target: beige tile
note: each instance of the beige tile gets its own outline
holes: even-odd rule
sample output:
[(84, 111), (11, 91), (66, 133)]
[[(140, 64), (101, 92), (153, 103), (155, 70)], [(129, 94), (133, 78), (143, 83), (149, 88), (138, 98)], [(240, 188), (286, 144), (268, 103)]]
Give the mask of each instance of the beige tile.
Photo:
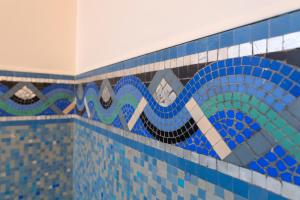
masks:
[(227, 145), (223, 140), (220, 140), (217, 144), (213, 146), (213, 148), (221, 159), (223, 159), (228, 156), (231, 152), (231, 151)]
[(207, 132), (212, 126), (210, 122), (209, 121), (206, 116), (203, 116), (198, 122), (197, 124), (202, 133), (205, 135)]
[(147, 104), (147, 102), (145, 98), (143, 96), (142, 98), (135, 110), (133, 114), (128, 123), (128, 126), (129, 130), (133, 130), (132, 129), (134, 126), (140, 115), (143, 111), (145, 107)]
[(207, 140), (209, 141), (212, 146), (213, 146), (221, 140), (222, 140), (222, 139), (217, 131), (213, 126), (211, 129), (209, 129), (205, 136), (206, 136)]

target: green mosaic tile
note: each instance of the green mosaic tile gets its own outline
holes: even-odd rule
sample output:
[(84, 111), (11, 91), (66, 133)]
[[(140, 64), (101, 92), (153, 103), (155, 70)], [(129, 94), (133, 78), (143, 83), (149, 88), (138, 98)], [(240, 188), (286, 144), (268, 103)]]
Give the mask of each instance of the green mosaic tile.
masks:
[(277, 113), (272, 110), (269, 110), (266, 115), (267, 115), (267, 116), (270, 120), (274, 120), (277, 116)]

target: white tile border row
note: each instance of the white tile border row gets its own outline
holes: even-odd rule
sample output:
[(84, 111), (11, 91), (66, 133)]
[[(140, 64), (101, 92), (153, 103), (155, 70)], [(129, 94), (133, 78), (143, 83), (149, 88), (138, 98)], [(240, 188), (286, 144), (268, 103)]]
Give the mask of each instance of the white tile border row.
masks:
[(134, 141), (142, 143), (145, 145), (158, 149), (193, 162), (202, 166), (212, 169), (241, 180), (253, 185), (255, 185), (279, 195), (291, 199), (300, 199), (300, 187), (296, 185), (284, 181), (280, 181), (272, 177), (264, 175), (254, 171), (220, 160), (183, 149), (174, 145), (167, 144), (156, 140), (129, 132), (122, 129), (117, 128), (73, 114), (63, 115), (39, 116), (24, 116), (4, 117), (0, 117), (0, 122), (20, 121), (33, 120), (40, 120), (63, 119), (76, 119), (94, 126), (102, 128), (121, 136)]
[(0, 81), (27, 82), (40, 83), (75, 84), (80, 84), (94, 81), (107, 79), (117, 77), (121, 77), (131, 75), (139, 74), (147, 72), (157, 71), (170, 68), (182, 67), (183, 66), (195, 64), (200, 64), (222, 60), (229, 58), (233, 58), (261, 54), (293, 49), (300, 47), (300, 32), (295, 32), (279, 36), (245, 43), (228, 47), (206, 51), (190, 55), (167, 60), (159, 62), (151, 63), (146, 65), (142, 65), (135, 67), (127, 69), (119, 70), (111, 72), (80, 79), (78, 80), (65, 80), (61, 79), (41, 78), (26, 77), (4, 76), (0, 76)]
[(274, 193), (290, 199), (300, 199), (300, 187), (296, 185), (284, 181), (280, 181), (272, 177), (264, 175), (254, 171), (220, 160), (183, 149), (174, 145), (167, 144), (150, 138), (139, 135), (117, 128), (98, 122), (85, 118), (76, 115), (75, 119), (79, 120), (94, 126), (102, 128), (121, 136), (134, 141), (142, 143), (145, 145), (158, 149), (193, 162), (195, 163), (211, 169), (216, 170), (224, 174), (228, 175), (246, 182), (250, 184), (258, 186), (266, 190), (270, 191)]
[(65, 115), (50, 115), (32, 116), (12, 116), (0, 117), (0, 122), (20, 121), (35, 120), (43, 120), (60, 119), (73, 119), (77, 116), (74, 114), (67, 114)]
[(20, 82), (24, 82), (41, 83), (48, 83), (65, 84), (75, 84), (75, 80), (69, 80), (59, 79), (41, 78), (24, 77), (6, 76), (0, 76), (0, 81), (5, 81)]
[(117, 77), (121, 77), (125, 76), (138, 74), (172, 68), (180, 67), (188, 65), (197, 64), (201, 64), (209, 62), (214, 62), (220, 60), (224, 60), (230, 58), (234, 58), (253, 55), (276, 52), (298, 48), (300, 47), (300, 32), (295, 32), (280, 36), (244, 43), (237, 45), (202, 52), (190, 55), (167, 60), (159, 62), (152, 63), (131, 68), (119, 70), (103, 74), (93, 76), (86, 78), (75, 80), (75, 84), (79, 84), (84, 83)]

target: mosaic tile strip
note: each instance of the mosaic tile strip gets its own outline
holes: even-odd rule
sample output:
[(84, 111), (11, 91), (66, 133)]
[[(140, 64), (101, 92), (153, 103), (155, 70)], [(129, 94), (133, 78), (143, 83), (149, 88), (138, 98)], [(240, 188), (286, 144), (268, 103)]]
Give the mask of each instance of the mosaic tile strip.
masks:
[[(74, 161), (74, 187), (75, 199), (81, 199), (84, 197), (91, 199), (141, 199), (145, 198), (150, 199), (154, 198), (167, 199), (252, 199), (286, 199), (251, 183), (259, 180), (260, 184), (265, 184), (264, 188), (268, 188), (286, 196), (291, 199), (296, 199), (300, 189), (294, 188), (294, 186), (284, 182), (283, 185), (287, 184), (292, 187), (288, 189), (276, 180), (260, 177), (258, 173), (252, 173), (249, 170), (220, 161), (213, 160), (209, 157), (201, 156), (187, 151), (185, 155), (180, 157), (174, 156), (176, 151), (173, 146), (168, 144), (162, 145), (154, 140), (142, 140), (143, 136), (138, 136), (133, 139), (131, 133), (125, 132), (119, 136), (120, 132), (111, 127), (107, 129), (98, 128), (101, 124), (82, 119), (77, 122), (76, 132), (74, 141), (75, 145), (75, 153), (78, 157)], [(174, 149), (163, 149), (162, 146), (169, 147)], [(235, 176), (242, 178), (240, 179), (232, 178)], [(96, 127), (88, 124), (97, 124)], [(219, 196), (217, 191), (220, 191), (221, 196)], [(230, 172), (230, 176), (224, 174)], [(215, 188), (210, 191), (210, 187)], [(207, 188), (203, 185), (209, 185)], [(89, 162), (85, 162), (88, 158)], [(279, 191), (277, 185), (279, 183)], [(223, 196), (226, 192), (227, 196)]]
[(0, 81), (0, 116), (23, 116), (62, 115), (73, 114), (75, 106), (74, 91), (74, 85), (64, 84), (38, 83), (26, 82), (22, 82)]
[(1, 122), (0, 131), (0, 150), (1, 154), (0, 159), (0, 199), (6, 200), (17, 199), (72, 199), (72, 175), (73, 139), (74, 125), (73, 120), (55, 121), (47, 120), (39, 123), (35, 120), (30, 122), (29, 121), (11, 122)]
[[(189, 80), (176, 75), (176, 71), (168, 70), (158, 71), (148, 86), (136, 76), (126, 76), (119, 79), (113, 86), (114, 100), (110, 103), (110, 107), (104, 107), (99, 100), (100, 96), (99, 88), (111, 81), (107, 78), (104, 82), (81, 84), (77, 87), (81, 95), (76, 97), (77, 109), (82, 116), (93, 120), (120, 128), (124, 128), (124, 124), (115, 123), (120, 115), (124, 116), (128, 129), (134, 133), (153, 138), (165, 143), (173, 144), (188, 150), (220, 159), (263, 173), (281, 180), (300, 185), (298, 181), (300, 175), (297, 170), (291, 169), (286, 177), (279, 173), (272, 173), (272, 170), (261, 170), (250, 163), (259, 159), (278, 145), (283, 148), (295, 162), (294, 168), (300, 167), (300, 143), (297, 139), (299, 135), (299, 113), (300, 79), (300, 72), (298, 67), (279, 60), (275, 60), (260, 56), (244, 56), (246, 57), (232, 58), (203, 65)], [(160, 99), (168, 98), (172, 90), (177, 97), (168, 104), (162, 104)], [(156, 92), (162, 89), (162, 81), (164, 86), (168, 83), (169, 91), (159, 93), (166, 96), (157, 99)], [(279, 170), (276, 164), (272, 167)], [(193, 64), (188, 68), (194, 68)]]

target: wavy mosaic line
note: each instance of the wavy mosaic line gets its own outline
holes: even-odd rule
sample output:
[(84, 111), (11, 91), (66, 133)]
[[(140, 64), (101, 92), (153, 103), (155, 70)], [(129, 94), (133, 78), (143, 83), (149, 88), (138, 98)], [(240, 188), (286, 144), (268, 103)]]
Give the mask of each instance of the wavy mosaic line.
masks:
[[(74, 100), (74, 90), (73, 86), (61, 84), (56, 84), (48, 86), (43, 87), (42, 89), (38, 89), (34, 84), (30, 83), (20, 83), (22, 82), (16, 84), (12, 83), (3, 83), (0, 86), (1, 90), (0, 99), (0, 112), (5, 116), (26, 116), (43, 115), (66, 114), (73, 113), (75, 107)], [(11, 87), (9, 87), (4, 84), (7, 84)]]
[[(277, 61), (255, 56), (223, 60), (209, 64), (201, 69), (183, 86), (180, 81), (171, 70), (164, 70), (157, 73), (148, 87), (135, 76), (124, 77), (117, 81), (113, 89), (106, 89), (104, 93), (104, 87), (111, 88), (108, 79), (105, 86), (92, 83), (77, 86), (77, 112), (87, 113), (83, 110), (87, 110), (91, 113), (82, 115), (95, 120), (121, 128), (167, 143), (173, 144), (198, 153), (208, 155), (256, 170), (251, 163), (267, 154), (276, 144), (284, 148), (288, 155), (296, 161), (298, 166), (300, 159), (300, 117), (298, 113), (300, 108), (300, 72), (296, 67)], [(294, 172), (289, 182), (298, 183), (298, 174)], [(265, 147), (258, 149), (257, 144)], [(245, 158), (246, 152), (249, 156)]]

